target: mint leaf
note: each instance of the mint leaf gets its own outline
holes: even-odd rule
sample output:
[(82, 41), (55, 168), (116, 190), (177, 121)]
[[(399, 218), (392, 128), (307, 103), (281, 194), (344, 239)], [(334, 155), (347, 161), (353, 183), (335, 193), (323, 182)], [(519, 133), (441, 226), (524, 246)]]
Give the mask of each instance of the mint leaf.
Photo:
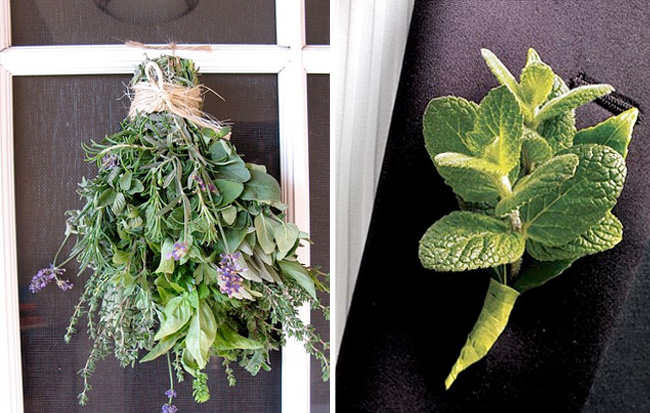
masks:
[(420, 241), (419, 256), (423, 267), (440, 271), (460, 271), (491, 267), (516, 261), (523, 254), (525, 241), (521, 234), (512, 232), (506, 223), (493, 217), (470, 212), (454, 211), (433, 224), (427, 231)]
[(583, 233), (575, 239), (566, 244), (558, 246), (550, 246), (531, 240), (527, 242), (527, 252), (534, 258), (540, 261), (550, 261), (574, 259), (608, 250), (612, 248), (622, 240), (623, 227), (621, 223), (611, 212), (607, 212), (603, 218), (596, 224)]
[(448, 390), (461, 372), (484, 357), (493, 346), (506, 327), (511, 312), (516, 301), (520, 294), (517, 290), (496, 281), (490, 277), (490, 282), (484, 303), (478, 318), (473, 328), (469, 334), (466, 342), (462, 348), (459, 356), (445, 381), (445, 386)]
[[(574, 134), (576, 130), (575, 125), (575, 115), (573, 110), (570, 110), (554, 117), (541, 121), (536, 128), (537, 133), (545, 139), (553, 150), (554, 153), (572, 146)], [(570, 90), (559, 76), (555, 75), (552, 89), (548, 96), (547, 102), (555, 98), (563, 95), (569, 92)]]
[(522, 206), (520, 210), (524, 233), (532, 240), (555, 246), (564, 244), (574, 239), (594, 225), (614, 206), (623, 186), (626, 174), (625, 162), (620, 154), (608, 147), (600, 145), (578, 145), (562, 152), (562, 154), (576, 154), (579, 158), (579, 163), (574, 176), (563, 182), (558, 190), (537, 198)]
[(507, 68), (497, 57), (494, 53), (487, 49), (481, 49), (481, 52), (484, 59), (491, 71), (500, 83), (509, 89), (514, 96), (518, 96), (519, 92), (519, 85), (515, 78)]
[(612, 92), (615, 89), (610, 85), (602, 84), (592, 85), (581, 86), (571, 90), (565, 94), (552, 99), (543, 106), (539, 111), (536, 117), (536, 121), (552, 118), (568, 111), (575, 109), (600, 97)]
[(555, 75), (549, 66), (541, 62), (533, 62), (526, 65), (522, 72), (520, 80), (519, 95), (520, 99), (528, 108), (531, 112), (545, 101), (552, 88)]
[(579, 162), (578, 156), (574, 154), (565, 154), (553, 158), (541, 165), (530, 174), (521, 179), (514, 188), (511, 196), (504, 198), (498, 203), (495, 209), (495, 214), (500, 216), (505, 215), (531, 202), (536, 199), (555, 191), (568, 179), (574, 175)]
[(538, 62), (542, 62), (541, 58), (537, 52), (532, 48), (529, 48), (528, 52), (527, 53), (527, 57), (526, 66), (528, 66), (534, 63)]
[(633, 128), (637, 120), (639, 112), (637, 108), (631, 108), (616, 116), (613, 116), (598, 124), (592, 127), (581, 130), (576, 133), (574, 140), (574, 144), (587, 144), (591, 143), (604, 145), (612, 148), (626, 158), (628, 147), (632, 137)]
[(486, 160), (457, 153), (443, 153), (438, 155), (434, 158), (434, 162), (440, 175), (445, 179), (445, 183), (450, 186), (457, 195), (467, 202), (485, 202), (496, 200), (502, 191), (505, 191), (504, 185), (507, 186), (507, 191), (510, 192), (510, 184), (498, 166)]
[(468, 147), (466, 142), (468, 132), (473, 130), (476, 117), (477, 104), (466, 100), (462, 98), (452, 97), (440, 97), (430, 101), (425, 111), (423, 119), (423, 130), (426, 148), (432, 159), (440, 153), (447, 152), (454, 152), (469, 155), (473, 154)]
[(522, 144), (522, 161), (525, 166), (527, 171), (531, 171), (541, 164), (545, 162), (553, 156), (553, 150), (544, 138), (537, 133), (527, 128), (524, 128), (524, 132)]
[(520, 155), (523, 130), (523, 115), (521, 109), (514, 96), (504, 85), (491, 90), (481, 102), (477, 111), (477, 118), (474, 131), (469, 134), (471, 148), (475, 153), (481, 153), (481, 157), (499, 166), (506, 174), (518, 164)]
[(570, 260), (552, 261), (546, 261), (542, 262), (538, 261), (534, 261), (529, 265), (520, 273), (518, 278), (514, 281), (512, 287), (521, 293), (544, 284), (559, 275), (572, 265), (575, 260), (569, 259)]

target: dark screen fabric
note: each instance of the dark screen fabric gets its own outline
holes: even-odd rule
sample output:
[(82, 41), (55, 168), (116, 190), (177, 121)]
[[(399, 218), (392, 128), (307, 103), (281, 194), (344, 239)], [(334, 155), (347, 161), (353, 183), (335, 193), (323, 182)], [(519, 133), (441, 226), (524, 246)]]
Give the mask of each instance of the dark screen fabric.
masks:
[[(82, 390), (82, 381), (76, 373), (84, 365), (91, 343), (85, 334), (84, 319), (70, 344), (64, 344), (63, 335), (82, 288), (85, 275), (77, 279), (75, 266), (67, 265), (67, 275), (76, 285), (71, 291), (63, 292), (52, 286), (34, 296), (27, 288), (33, 274), (49, 263), (63, 238), (64, 211), (82, 206), (75, 189), (83, 176), (93, 177), (97, 169), (85, 161), (81, 144), (119, 130), (119, 125), (127, 112), (128, 99), (122, 98), (130, 76), (80, 76), (76, 77), (14, 77), (15, 164), (17, 227), (21, 325), (23, 381), (26, 412), (83, 412), (132, 413), (160, 411), (169, 382), (166, 360), (162, 359), (122, 369), (112, 355), (97, 365), (89, 404), (84, 409), (78, 405), (76, 396)], [(206, 111), (221, 119), (228, 118), (234, 123), (232, 140), (247, 161), (267, 164), (269, 173), (279, 179), (279, 164), (277, 102), (277, 77), (272, 75), (204, 75), (201, 81), (225, 97), (226, 103), (212, 95), (207, 95)], [(229, 388), (221, 365), (214, 359), (207, 368), (212, 399), (205, 404), (195, 404), (192, 398), (191, 379), (176, 386), (179, 398), (174, 402), (182, 412), (279, 412), (281, 404), (281, 352), (274, 352), (271, 359), (272, 370), (253, 377), (243, 369), (235, 368), (238, 385)]]
[[(639, 102), (642, 110), (650, 105), (650, 85), (643, 80), (650, 67), (650, 5), (642, 1), (615, 2), (603, 1), (545, 2), (541, 1), (420, 1), (416, 2), (369, 234), (339, 356), (337, 372), (337, 412), (577, 412), (583, 409), (626, 297), (641, 267), (650, 227), (650, 172), (647, 122), (637, 126), (629, 154), (627, 183), (614, 212), (625, 226), (624, 239), (615, 249), (580, 260), (558, 279), (524, 294), (516, 304), (507, 328), (487, 357), (461, 374), (448, 392), (442, 385), (481, 309), (488, 281), (485, 272), (439, 273), (422, 269), (417, 255), (418, 241), (431, 224), (457, 207), (454, 195), (438, 175), (424, 147), (421, 117), (430, 98), (455, 94), (477, 102), (497, 83), (481, 58), (480, 47), (493, 50), (515, 74), (525, 63), (527, 49), (533, 46), (564, 80), (581, 72), (614, 85), (619, 92)], [(627, 392), (629, 409), (610, 410), (600, 407), (593, 393), (591, 411), (644, 411), (638, 401), (648, 397), (643, 384), (635, 383)], [(610, 114), (592, 103), (578, 112), (579, 127), (591, 125)], [(648, 381), (648, 358), (637, 366), (646, 372), (632, 372), (629, 378)], [(647, 299), (638, 298), (641, 308), (647, 309)], [(598, 391), (611, 389), (605, 382)]]
[(306, 25), (305, 29), (306, 41), (307, 45), (326, 45), (330, 44), (330, 2), (321, 0), (305, 0), (305, 11)]
[[(330, 152), (329, 107), (330, 103), (329, 84), (329, 75), (308, 75), (307, 89), (308, 93), (309, 161), (310, 195), (310, 237), (314, 243), (311, 247), (311, 265), (320, 267), (322, 271), (328, 273), (330, 269), (330, 179)], [(320, 362), (312, 358), (311, 367), (311, 413), (325, 413), (330, 411), (330, 401), (329, 382), (322, 382)], [(325, 319), (320, 311), (312, 311), (311, 320), (317, 331), (325, 341), (329, 341), (329, 321)], [(328, 294), (319, 292), (319, 297), (323, 305), (328, 306), (330, 302)]]
[(270, 0), (213, 1), (209, 0), (17, 0), (11, 2), (12, 45), (117, 44), (130, 40), (146, 43), (193, 43), (216, 44), (242, 43), (253, 44), (276, 44), (275, 2)]

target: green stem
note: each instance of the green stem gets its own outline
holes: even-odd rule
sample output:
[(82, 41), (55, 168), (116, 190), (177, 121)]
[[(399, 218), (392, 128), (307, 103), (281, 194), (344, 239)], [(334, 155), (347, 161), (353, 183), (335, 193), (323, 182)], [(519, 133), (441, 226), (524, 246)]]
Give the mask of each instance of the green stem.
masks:
[[(173, 391), (174, 384), (173, 379), (172, 368), (170, 356), (168, 351), (167, 353), (167, 358), (169, 374), (170, 384), (170, 390)], [(169, 404), (173, 403), (172, 402), (173, 396), (170, 395), (169, 400)], [(174, 393), (169, 393), (172, 394)]]

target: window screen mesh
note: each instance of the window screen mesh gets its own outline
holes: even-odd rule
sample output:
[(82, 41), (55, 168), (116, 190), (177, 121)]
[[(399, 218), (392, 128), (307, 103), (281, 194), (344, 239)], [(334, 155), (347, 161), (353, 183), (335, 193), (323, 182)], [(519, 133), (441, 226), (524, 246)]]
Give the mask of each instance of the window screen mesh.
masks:
[(276, 42), (275, 12), (275, 2), (271, 0), (249, 0), (227, 1), (199, 0), (17, 0), (11, 2), (12, 45), (116, 44), (129, 40), (147, 43), (229, 43), (272, 44)]
[[(311, 264), (320, 266), (324, 272), (329, 272), (330, 250), (329, 237), (330, 195), (330, 168), (329, 161), (330, 157), (329, 104), (329, 75), (308, 75), (308, 115), (309, 137), (310, 187), (310, 235), (315, 244), (311, 248)], [(312, 359), (311, 372), (311, 395), (312, 413), (322, 413), (329, 412), (329, 382), (322, 382), (320, 364)], [(312, 321), (318, 332), (325, 340), (329, 342), (329, 321), (325, 320), (319, 311), (312, 311)], [(329, 296), (325, 294), (318, 294), (324, 305), (329, 306)]]
[(305, 19), (306, 26), (305, 31), (306, 39), (306, 43), (310, 45), (323, 45), (330, 44), (330, 2), (322, 0), (305, 0)]
[[(129, 102), (123, 95), (130, 76), (78, 76), (74, 77), (15, 77), (14, 84), (16, 201), (23, 379), (26, 412), (155, 412), (165, 401), (164, 392), (169, 386), (167, 365), (164, 359), (122, 369), (112, 356), (97, 365), (89, 405), (82, 409), (75, 398), (84, 385), (76, 372), (83, 367), (91, 344), (86, 335), (83, 322), (70, 344), (64, 344), (63, 334), (81, 291), (85, 275), (77, 279), (74, 266), (69, 264), (67, 276), (76, 284), (74, 290), (63, 292), (52, 286), (34, 296), (27, 289), (33, 274), (50, 262), (62, 239), (64, 228), (64, 211), (82, 206), (75, 191), (82, 176), (95, 176), (95, 166), (83, 161), (82, 143), (118, 130)], [(208, 96), (205, 110), (221, 119), (228, 118), (234, 122), (233, 141), (247, 161), (266, 164), (270, 173), (279, 179), (279, 157), (277, 107), (277, 77), (272, 75), (203, 75), (201, 81), (226, 98), (224, 103), (214, 96)], [(191, 412), (280, 412), (281, 354), (274, 351), (271, 372), (260, 372), (256, 378), (241, 369), (236, 368), (237, 386), (229, 388), (219, 363), (211, 363), (208, 368), (212, 400), (199, 406), (192, 401), (190, 380), (177, 387), (179, 411)]]

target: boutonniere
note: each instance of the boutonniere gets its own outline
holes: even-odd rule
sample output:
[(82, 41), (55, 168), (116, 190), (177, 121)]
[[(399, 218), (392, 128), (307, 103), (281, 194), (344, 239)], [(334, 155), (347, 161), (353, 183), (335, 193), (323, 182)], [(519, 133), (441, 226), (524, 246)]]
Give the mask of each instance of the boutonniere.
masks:
[(611, 212), (623, 188), (626, 175), (626, 156), (639, 110), (633, 108), (591, 127), (576, 131), (574, 109), (611, 92), (613, 87), (605, 84), (587, 85), (570, 90), (534, 50), (530, 49), (519, 82), (491, 51), (481, 50), (485, 61), (501, 85), (491, 90), (479, 104), (454, 96), (435, 98), (428, 104), (423, 118), (425, 145), (439, 173), (457, 196), (461, 210), (450, 213), (433, 224), (420, 240), (419, 257), (424, 268), (446, 272), (488, 269), (491, 276), (487, 293), (481, 312), (445, 382), (447, 390), (462, 371), (485, 356), (506, 327), (510, 313), (519, 295), (558, 276), (579, 258), (611, 249), (623, 239), (623, 225)]
[(98, 164), (97, 176), (81, 181), (79, 192), (85, 204), (81, 209), (68, 212), (66, 240), (76, 240), (68, 258), (59, 262), (57, 253), (52, 264), (36, 273), (29, 288), (34, 294), (53, 282), (65, 291), (74, 286), (64, 275), (64, 265), (75, 259), (79, 264), (79, 273), (89, 274), (64, 339), (69, 342), (81, 316), (87, 319), (88, 334), (94, 343), (85, 366), (79, 371), (85, 384), (78, 401), (85, 405), (96, 362), (113, 353), (123, 366), (163, 358), (169, 364), (170, 386), (162, 412), (176, 412), (174, 381), (181, 381), (188, 375), (193, 377), (193, 397), (199, 403), (210, 399), (205, 368), (212, 358), (222, 363), (230, 385), (236, 384), (231, 364), (237, 363), (253, 375), (270, 368), (269, 352), (280, 348), (290, 336), (304, 342), (307, 350), (321, 362), (324, 380), (329, 375), (328, 344), (298, 318), (298, 308), (305, 303), (328, 314), (317, 298), (317, 290), (327, 290), (321, 271), (302, 265), (297, 258), (297, 249), (309, 236), (285, 218), (279, 183), (260, 165), (245, 163), (230, 140), (231, 129), (201, 111), (204, 89), (200, 84), (194, 62), (169, 55), (140, 64), (130, 85), (133, 92), (131, 110), (120, 131), (85, 147), (89, 160)]

